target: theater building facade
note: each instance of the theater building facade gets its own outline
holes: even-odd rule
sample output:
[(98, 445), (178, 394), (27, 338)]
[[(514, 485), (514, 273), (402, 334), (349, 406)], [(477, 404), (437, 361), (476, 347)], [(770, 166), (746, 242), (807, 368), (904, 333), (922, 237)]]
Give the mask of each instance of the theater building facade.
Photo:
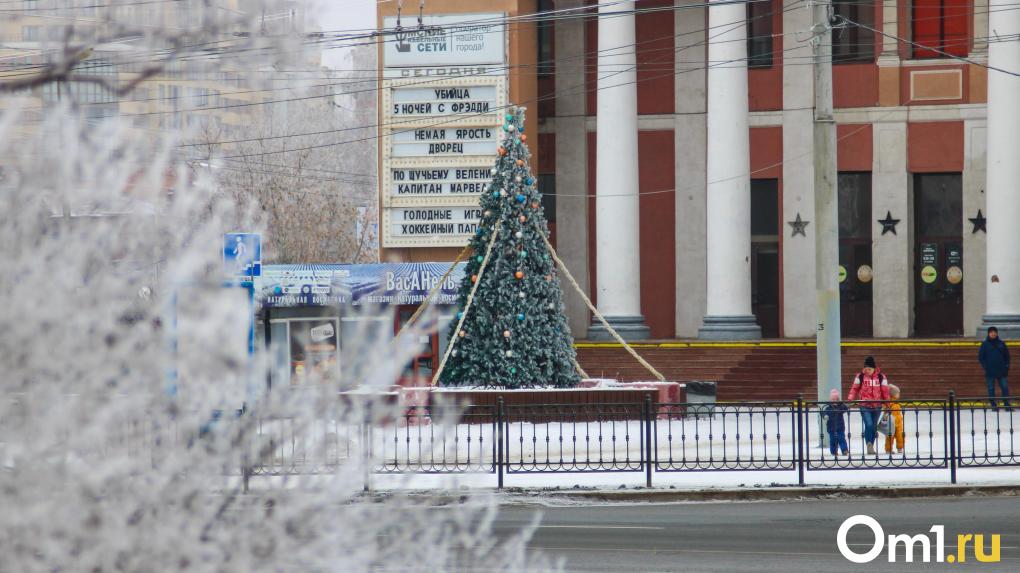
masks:
[[(464, 104), (490, 101), (492, 111), (511, 103), (527, 104), (532, 165), (545, 194), (556, 250), (605, 316), (630, 338), (805, 338), (815, 336), (815, 178), (811, 11), (803, 1), (705, 4), (702, 0), (640, 0), (596, 7), (601, 17), (568, 17), (584, 0), (426, 2), (426, 15), (463, 15), (463, 22), (479, 21), (478, 13), (503, 13), (510, 17), (498, 41), (504, 52), (481, 55), (493, 46), (479, 46), (466, 62), (482, 72), (465, 77), (461, 71), (438, 81), (445, 88), (471, 87), (475, 95), (432, 90), (436, 106), (444, 96), (466, 96)], [(974, 336), (985, 322), (1016, 327), (1020, 336), (1020, 9), (988, 0), (833, 1), (838, 28), (832, 33), (835, 120), (837, 124), (838, 262), (843, 336), (865, 338)], [(444, 186), (435, 198), (398, 197), (393, 177), (424, 176), (425, 166), (471, 169), (487, 162), (468, 157), (412, 158), (399, 155), (416, 145), (404, 136), (380, 133), (382, 257), (404, 261), (452, 261), (465, 241), (456, 237), (429, 237), (430, 228), (456, 229), (470, 218), (470, 194), (457, 196), (456, 175), (440, 177)], [(396, 88), (422, 89), (397, 78), (417, 77), (420, 67), (386, 55), (381, 47), (381, 125), (428, 125), (393, 116), (395, 99), (414, 100)], [(433, 134), (470, 147), (473, 128), (481, 141), (478, 158), (487, 153), (499, 113), (450, 119), (448, 131)], [(402, 227), (426, 236), (401, 236), (395, 223), (409, 208), (446, 208), (451, 227)], [(605, 338), (575, 293), (565, 293), (570, 323), (577, 338)], [(395, 6), (379, 4), (379, 25), (392, 28)], [(521, 15), (549, 11), (557, 17), (521, 21)], [(417, 9), (403, 15), (403, 26), (417, 25)], [(428, 65), (463, 65), (434, 59)], [(460, 171), (468, 180), (480, 171)]]

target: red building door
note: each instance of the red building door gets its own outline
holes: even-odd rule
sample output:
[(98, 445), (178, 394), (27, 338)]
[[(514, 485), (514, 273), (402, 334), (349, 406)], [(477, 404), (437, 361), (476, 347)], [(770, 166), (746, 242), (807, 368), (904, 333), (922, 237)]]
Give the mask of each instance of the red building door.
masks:
[(839, 243), (839, 279), (841, 330), (843, 337), (871, 337), (873, 333), (872, 274), (872, 235), (871, 172), (846, 172), (838, 174)]
[(947, 174), (914, 174), (915, 227), (915, 247), (913, 272), (915, 288), (915, 333), (919, 336), (954, 336), (963, 334), (962, 213), (962, 178), (960, 173)]

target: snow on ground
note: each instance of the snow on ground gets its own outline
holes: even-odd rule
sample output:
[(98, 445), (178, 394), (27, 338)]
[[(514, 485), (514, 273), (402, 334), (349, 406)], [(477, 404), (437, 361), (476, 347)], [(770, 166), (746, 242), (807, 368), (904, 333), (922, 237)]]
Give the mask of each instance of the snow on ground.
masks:
[[(659, 417), (651, 431), (658, 466), (653, 476), (654, 485), (690, 488), (783, 485), (797, 485), (796, 456), (796, 416), (787, 409), (727, 409), (702, 417)], [(639, 420), (606, 420), (599, 422), (578, 420), (573, 422), (507, 423), (503, 455), (508, 464), (504, 482), (507, 487), (629, 487), (645, 485), (643, 460), (644, 426)], [(374, 487), (408, 489), (459, 487), (492, 487), (497, 483), (492, 468), (497, 427), (490, 421), (478, 424), (402, 424), (373, 429), (369, 438), (376, 467), (390, 474), (371, 477)], [(827, 448), (817, 448), (817, 413), (809, 413), (806, 429), (807, 484), (944, 484), (949, 482), (949, 470), (946, 466), (948, 415), (938, 407), (930, 409), (904, 409), (905, 446), (902, 454), (884, 454), (884, 437), (878, 437), (879, 456), (865, 456), (859, 414), (851, 411), (846, 417), (851, 456), (833, 459)], [(324, 421), (297, 436), (286, 419), (262, 423), (258, 440), (261, 445), (269, 441), (277, 445), (276, 457), (256, 470), (256, 474), (307, 473), (331, 468), (360, 456), (366, 437), (361, 428)], [(1014, 426), (1020, 424), (1020, 412), (963, 409), (960, 416), (959, 449), (963, 463), (1013, 463), (1016, 468), (959, 468), (960, 483), (1020, 483), (1020, 452), (1014, 443)], [(737, 468), (773, 468), (781, 471), (731, 471)]]

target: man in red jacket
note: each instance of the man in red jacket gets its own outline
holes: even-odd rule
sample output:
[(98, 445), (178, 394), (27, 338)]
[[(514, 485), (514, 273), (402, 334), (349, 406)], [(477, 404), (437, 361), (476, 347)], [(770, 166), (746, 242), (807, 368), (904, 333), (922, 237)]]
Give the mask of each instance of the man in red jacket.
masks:
[(876, 366), (873, 356), (868, 356), (865, 360), (865, 365), (861, 372), (856, 375), (848, 397), (848, 401), (860, 400), (859, 406), (864, 427), (863, 435), (867, 446), (867, 454), (875, 454), (876, 426), (885, 403), (890, 397), (888, 380)]

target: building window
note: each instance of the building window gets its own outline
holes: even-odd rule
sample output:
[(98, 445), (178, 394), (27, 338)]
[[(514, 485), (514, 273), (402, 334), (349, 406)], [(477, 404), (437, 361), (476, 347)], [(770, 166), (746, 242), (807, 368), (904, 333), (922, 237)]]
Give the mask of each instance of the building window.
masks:
[[(554, 21), (546, 17), (539, 20), (537, 25), (538, 47), (538, 56), (537, 73), (540, 75), (552, 75), (554, 72)], [(552, 0), (540, 0), (537, 4), (539, 13), (553, 11), (553, 4)]]
[(778, 179), (751, 179), (751, 230), (752, 240), (778, 241), (779, 227)]
[(40, 38), (40, 26), (22, 26), (22, 41), (38, 41)]
[(747, 6), (748, 21), (747, 32), (747, 42), (748, 66), (753, 68), (764, 67), (771, 67), (773, 63), (773, 53), (772, 22), (774, 12), (770, 2), (749, 2)]
[(838, 233), (840, 239), (860, 239), (871, 240), (872, 221), (871, 190), (871, 172), (840, 172), (837, 179), (838, 195)]
[[(870, 29), (852, 24), (847, 24), (842, 27), (834, 29), (832, 33), (832, 51), (834, 63), (861, 62), (874, 62), (875, 44), (874, 32)], [(833, 4), (835, 15), (868, 27), (874, 27), (874, 20), (875, 8), (873, 4), (860, 2), (856, 0), (836, 0)]]
[(542, 204), (545, 217), (548, 223), (556, 223), (556, 178), (555, 174), (538, 174), (538, 188), (542, 195)]
[(952, 56), (966, 56), (969, 52), (969, 31), (968, 14), (970, 10), (971, 2), (967, 0), (914, 0), (912, 10), (912, 40), (916, 44), (913, 48), (913, 57), (917, 59), (940, 58)]

